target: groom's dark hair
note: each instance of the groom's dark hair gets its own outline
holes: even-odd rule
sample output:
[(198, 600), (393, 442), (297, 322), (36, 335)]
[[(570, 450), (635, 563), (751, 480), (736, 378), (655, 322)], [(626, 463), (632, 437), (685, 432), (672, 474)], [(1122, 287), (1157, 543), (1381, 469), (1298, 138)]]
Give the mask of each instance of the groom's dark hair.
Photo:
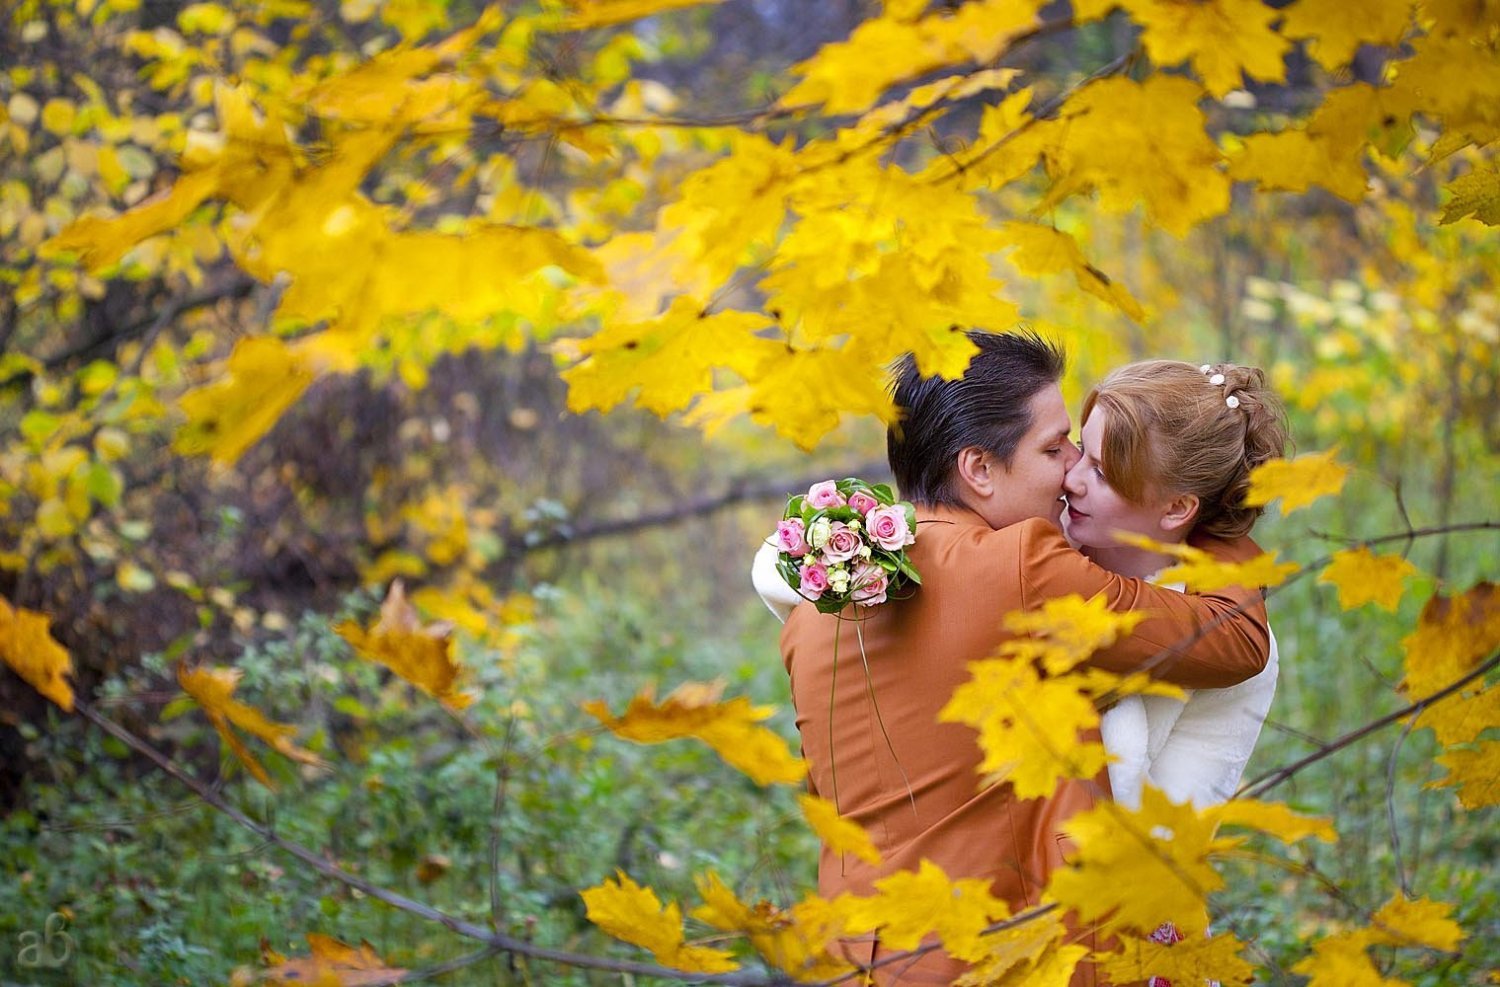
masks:
[(961, 506), (954, 475), (958, 452), (971, 445), (987, 450), (1008, 467), (1021, 439), (1032, 426), (1029, 400), (1044, 388), (1059, 381), (1067, 363), (1061, 349), (1030, 330), (999, 333), (971, 331), (966, 335), (979, 348), (961, 378), (950, 380), (919, 374), (913, 356), (906, 355), (894, 368), (892, 386), (899, 419), (887, 429), (888, 462), (903, 497), (919, 504)]

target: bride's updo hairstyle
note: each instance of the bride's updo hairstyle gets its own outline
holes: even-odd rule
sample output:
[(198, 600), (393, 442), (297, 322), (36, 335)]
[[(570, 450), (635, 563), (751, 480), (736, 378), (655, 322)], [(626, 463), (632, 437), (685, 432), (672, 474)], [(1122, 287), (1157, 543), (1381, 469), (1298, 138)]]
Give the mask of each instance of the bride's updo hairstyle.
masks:
[(1284, 409), (1259, 368), (1226, 364), (1194, 365), (1179, 361), (1153, 360), (1130, 364), (1113, 371), (1087, 394), (1082, 407), (1082, 422), (1096, 409), (1106, 414), (1100, 452), (1105, 480), (1122, 496), (1135, 503), (1163, 494), (1194, 494), (1201, 502), (1193, 530), (1225, 539), (1247, 534), (1264, 508), (1244, 506), (1251, 469), (1283, 454), (1288, 440)]

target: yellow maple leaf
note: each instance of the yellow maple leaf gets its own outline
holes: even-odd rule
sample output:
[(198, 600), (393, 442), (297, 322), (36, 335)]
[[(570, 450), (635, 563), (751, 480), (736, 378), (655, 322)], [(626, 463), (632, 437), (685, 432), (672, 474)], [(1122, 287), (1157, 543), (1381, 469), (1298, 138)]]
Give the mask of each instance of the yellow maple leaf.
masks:
[(62, 253), (76, 253), (84, 267), (93, 273), (116, 262), (128, 251), (147, 238), (177, 227), (198, 207), (218, 191), (218, 176), (216, 172), (198, 171), (183, 175), (171, 188), (149, 198), (122, 214), (112, 217), (85, 216), (73, 222), (38, 248), (43, 257), (54, 257)]
[(1483, 581), (1464, 593), (1448, 597), (1434, 595), (1424, 607), (1416, 629), (1401, 641), (1405, 652), (1405, 687), (1413, 698), (1423, 697), (1439, 690), (1461, 677), (1500, 646), (1500, 587)]
[(646, 949), (662, 964), (680, 970), (701, 973), (719, 973), (738, 969), (738, 963), (725, 951), (702, 946), (685, 944), (680, 907), (674, 902), (663, 907), (653, 890), (638, 885), (622, 871), (617, 871), (617, 881), (607, 879), (598, 886), (581, 891), (588, 919), (612, 936)]
[(49, 631), (50, 621), (45, 615), (23, 608), (12, 607), (8, 601), (0, 596), (0, 659), (41, 694), (68, 712), (73, 711), (74, 693), (65, 676), (72, 676), (73, 670), (70, 653), (53, 639)]
[(571, 11), (560, 23), (564, 30), (578, 30), (611, 25), (688, 7), (716, 4), (723, 0), (568, 0)]
[(844, 920), (839, 908), (827, 900), (811, 896), (787, 909), (778, 908), (765, 900), (750, 906), (741, 901), (712, 870), (694, 878), (705, 904), (693, 910), (692, 916), (721, 931), (745, 934), (758, 953), (772, 965), (791, 974), (795, 979), (816, 981), (837, 979), (853, 971), (851, 964), (833, 956), (830, 949), (843, 931)]
[(714, 368), (731, 368), (743, 376), (753, 371), (777, 344), (755, 334), (771, 322), (762, 314), (730, 310), (710, 313), (689, 297), (677, 297), (663, 316), (645, 322), (608, 324), (593, 336), (578, 342), (578, 351), (585, 359), (561, 374), (569, 386), (568, 403), (570, 411), (609, 410), (635, 391), (637, 405), (662, 416), (684, 409), (700, 394), (712, 391)]
[(1373, 942), (1392, 946), (1421, 947), (1444, 951), (1454, 951), (1466, 936), (1466, 932), (1450, 917), (1453, 905), (1424, 898), (1409, 899), (1398, 893), (1372, 915), (1369, 930)]
[(887, 422), (895, 418), (895, 408), (885, 384), (886, 372), (883, 364), (851, 359), (841, 349), (787, 350), (768, 358), (764, 364), (750, 375), (751, 383), (702, 396), (684, 420), (699, 426), (710, 436), (739, 415), (748, 413), (755, 423), (769, 426), (804, 450), (811, 450), (825, 434), (834, 429), (844, 415), (874, 415)]
[(1117, 612), (1111, 609), (1105, 595), (1101, 593), (1086, 601), (1076, 593), (1048, 600), (1032, 610), (1008, 612), (1003, 619), (1004, 628), (1018, 636), (1003, 643), (996, 651), (1000, 655), (1039, 661), (1048, 674), (1057, 675), (1072, 669), (1098, 650), (1109, 646), (1133, 630), (1147, 615), (1137, 611)]
[(1500, 169), (1493, 167), (1477, 167), (1446, 185), (1449, 197), (1439, 222), (1443, 224), (1452, 223), (1472, 214), (1477, 220), (1490, 226), (1500, 225)]
[(1071, 866), (1053, 872), (1048, 894), (1087, 921), (1101, 920), (1107, 929), (1131, 929), (1144, 936), (1170, 920), (1189, 938), (1205, 935), (1207, 925), (1206, 896), (1223, 885), (1209, 858), (1214, 848), (1214, 820), (1195, 811), (1190, 804), (1173, 805), (1162, 792), (1147, 785), (1142, 794), (1141, 808), (1133, 811), (1109, 801), (1069, 818), (1063, 829), (1078, 844)]
[(1140, 321), (1145, 314), (1140, 304), (1123, 284), (1114, 281), (1086, 260), (1076, 240), (1069, 234), (1049, 226), (1013, 221), (1001, 224), (1001, 235), (1006, 242), (1016, 248), (1010, 259), (1021, 273), (1034, 275), (1071, 272), (1080, 288), (1119, 309), (1131, 318)]
[(808, 823), (824, 844), (835, 853), (849, 853), (871, 864), (878, 864), (882, 858), (866, 830), (858, 824), (840, 816), (836, 805), (831, 801), (815, 795), (803, 793), (797, 796), (797, 800)]
[(266, 434), (315, 379), (314, 374), (288, 345), (274, 337), (246, 337), (237, 343), (218, 380), (183, 394), (179, 403), (188, 418), (174, 440), (174, 449), (188, 455), (209, 454), (215, 462), (228, 465), (237, 461), (249, 447)]
[(622, 716), (614, 717), (602, 700), (585, 702), (582, 707), (618, 736), (637, 743), (648, 744), (689, 737), (698, 739), (714, 749), (726, 762), (750, 776), (757, 784), (794, 783), (805, 777), (806, 763), (791, 753), (783, 737), (758, 724), (772, 715), (774, 707), (752, 705), (747, 697), (737, 697), (726, 702), (719, 701), (723, 683), (685, 683), (656, 704), (653, 690), (649, 685), (633, 698)]
[(852, 931), (879, 931), (882, 945), (896, 951), (915, 949), (929, 935), (937, 935), (947, 953), (962, 960), (978, 961), (987, 954), (983, 934), (987, 925), (1010, 916), (1009, 906), (991, 893), (989, 880), (973, 878), (950, 879), (940, 866), (923, 858), (916, 872), (900, 871), (875, 881), (876, 894), (866, 897), (840, 896), (837, 902)]
[(1406, 559), (1394, 555), (1376, 556), (1364, 546), (1358, 548), (1337, 552), (1319, 577), (1317, 582), (1334, 585), (1337, 589), (1340, 606), (1347, 610), (1372, 602), (1389, 611), (1395, 611), (1403, 594), (1406, 579), (1419, 571)]
[(314, 754), (293, 744), (291, 739), (297, 732), (297, 726), (275, 723), (255, 708), (232, 698), (242, 674), (238, 669), (207, 666), (189, 667), (185, 664), (179, 664), (176, 677), (182, 689), (198, 703), (224, 742), (254, 778), (273, 791), (275, 786), (267, 773), (233, 729), (237, 727), (258, 738), (284, 756), (305, 764), (321, 766), (325, 763)]
[(1368, 943), (1364, 929), (1327, 936), (1313, 943), (1311, 954), (1292, 966), (1291, 971), (1309, 976), (1306, 987), (1406, 987), (1406, 981), (1389, 979), (1382, 976), (1366, 951)]
[(1033, 0), (978, 0), (954, 11), (944, 10), (913, 21), (896, 10), (864, 21), (845, 40), (826, 44), (811, 58), (791, 68), (800, 81), (782, 97), (779, 104), (784, 107), (822, 105), (829, 115), (865, 111), (887, 88), (943, 67), (970, 61), (988, 62), (1004, 49), (1011, 39), (1035, 25), (1039, 4)]
[(1264, 506), (1279, 497), (1281, 501), (1280, 509), (1283, 515), (1310, 504), (1322, 496), (1338, 494), (1342, 489), (1350, 468), (1335, 461), (1336, 448), (1322, 453), (1308, 453), (1292, 460), (1275, 459), (1256, 467), (1251, 474), (1249, 491), (1244, 499), (1247, 506)]
[(1460, 696), (1451, 695), (1429, 706), (1421, 712), (1415, 722), (1416, 727), (1432, 728), (1440, 746), (1447, 748), (1476, 741), (1485, 730), (1500, 727), (1500, 689), (1492, 684), (1484, 684), (1475, 694)]
[(969, 663), (970, 680), (959, 686), (939, 714), (939, 721), (963, 723), (978, 731), (977, 741), (984, 755), (978, 770), (985, 775), (984, 784), (1011, 783), (1018, 799), (1049, 796), (1063, 778), (1093, 778), (1106, 764), (1105, 749), (1098, 741), (1080, 742), (1081, 732), (1097, 728), (1099, 717), (1095, 704), (1070, 675), (1044, 678), (1030, 659), (1000, 658)]
[[(997, 985), (1027, 985), (1048, 982), (1039, 966), (1049, 957), (1070, 950), (1078, 950), (1074, 965), (1088, 951), (1082, 947), (1061, 945), (1059, 941), (1068, 933), (1060, 912), (1054, 909), (998, 931), (986, 934), (983, 940), (985, 955), (973, 967), (954, 982), (955, 987), (993, 987)], [(1072, 969), (1058, 983), (1058, 987), (1066, 985)]]
[(1150, 977), (1161, 977), (1173, 983), (1250, 983), (1256, 967), (1240, 956), (1246, 944), (1228, 931), (1211, 937), (1189, 937), (1173, 943), (1161, 943), (1141, 936), (1121, 935), (1119, 949), (1102, 957), (1101, 968), (1113, 983), (1144, 982)]
[[(1230, 181), (1219, 168), (1223, 155), (1205, 131), (1205, 119), (1198, 105), (1204, 90), (1188, 78), (1157, 73), (1140, 82), (1120, 77), (1103, 78), (1080, 88), (1063, 105), (1056, 118), (1035, 125), (1053, 187), (1034, 211), (1044, 212), (1072, 194), (1096, 189), (1101, 207), (1111, 212), (1125, 212), (1142, 203), (1149, 219), (1179, 238), (1199, 223), (1228, 210)], [(1150, 129), (1138, 126), (1143, 118), (1154, 121)]]
[[(1204, 810), (1204, 816), (1215, 824), (1251, 828), (1290, 844), (1311, 836), (1329, 844), (1337, 841), (1337, 833), (1329, 819), (1305, 816), (1296, 813), (1283, 803), (1270, 803), (1249, 799), (1234, 799)], [(1229, 842), (1221, 841), (1219, 845), (1227, 847)]]
[(1100, 18), (1116, 6), (1123, 7), (1143, 29), (1142, 43), (1153, 62), (1163, 67), (1189, 61), (1211, 94), (1218, 97), (1243, 85), (1242, 74), (1264, 81), (1279, 81), (1285, 79), (1284, 55), (1291, 45), (1270, 26), (1280, 13), (1257, 0), (1208, 0), (1186, 3), (1169, 0), (1075, 0), (1075, 17), (1081, 21)]
[(383, 603), (379, 620), (367, 631), (352, 622), (343, 622), (333, 629), (363, 657), (379, 663), (452, 709), (459, 710), (471, 705), (476, 696), (459, 688), (463, 670), (454, 652), (450, 624), (444, 622), (423, 626), (415, 608), (406, 600), (403, 581), (397, 579), (392, 584)]
[(1331, 90), (1303, 128), (1289, 128), (1278, 133), (1259, 133), (1231, 142), (1229, 176), (1237, 180), (1254, 181), (1264, 190), (1304, 191), (1315, 183), (1350, 202), (1363, 200), (1370, 182), (1364, 164), (1366, 147), (1375, 141), (1386, 154), (1395, 154), (1411, 135), (1409, 120), (1414, 106), (1410, 98), (1387, 87), (1358, 83)]
[(387, 966), (367, 941), (356, 948), (331, 937), (316, 933), (306, 933), (306, 939), (310, 948), (310, 956), (289, 958), (268, 950), (267, 957), (271, 964), (263, 976), (266, 982), (328, 985), (332, 987), (359, 987), (397, 982), (408, 970)]
[(1471, 810), (1500, 804), (1500, 741), (1483, 740), (1470, 747), (1448, 748), (1436, 757), (1437, 763), (1448, 769), (1448, 775), (1429, 783), (1427, 787), (1456, 787), (1460, 804)]
[(1391, 47), (1398, 45), (1410, 27), (1412, 20), (1412, 4), (1404, 0), (1375, 0), (1354, 5), (1338, 0), (1298, 0), (1280, 11), (1283, 21), (1280, 30), (1285, 37), (1293, 39), (1309, 38), (1308, 54), (1326, 69), (1334, 71), (1351, 62), (1362, 43)]
[(1401, 987), (1405, 982), (1381, 977), (1367, 950), (1375, 945), (1434, 949), (1448, 951), (1454, 950), (1464, 937), (1463, 930), (1448, 917), (1452, 906), (1420, 898), (1407, 901), (1398, 894), (1372, 915), (1370, 925), (1329, 935), (1314, 943), (1312, 954), (1291, 967), (1293, 972), (1307, 974), (1310, 978), (1307, 987), (1342, 987), (1352, 984), (1362, 987)]
[(1277, 562), (1277, 552), (1263, 553), (1243, 562), (1222, 561), (1207, 552), (1182, 544), (1175, 552), (1183, 561), (1159, 573), (1157, 579), (1164, 584), (1181, 583), (1187, 592), (1212, 592), (1229, 586), (1268, 587), (1279, 585), (1301, 568), (1296, 562)]

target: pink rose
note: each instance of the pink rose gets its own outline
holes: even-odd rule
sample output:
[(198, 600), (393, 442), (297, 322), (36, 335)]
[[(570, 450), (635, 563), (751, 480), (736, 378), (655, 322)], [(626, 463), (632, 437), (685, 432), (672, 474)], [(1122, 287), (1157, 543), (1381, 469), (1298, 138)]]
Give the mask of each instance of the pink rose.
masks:
[(915, 541), (909, 529), (904, 510), (898, 506), (893, 505), (878, 508), (867, 514), (865, 522), (866, 528), (874, 542), (883, 549), (890, 551), (897, 551)]
[(777, 528), (778, 547), (779, 551), (798, 558), (802, 557), (809, 551), (809, 547), (805, 540), (803, 522), (796, 517), (779, 521)]
[(828, 588), (829, 582), (827, 569), (822, 563), (810, 563), (803, 566), (799, 571), (800, 579), (799, 591), (803, 597), (814, 601), (819, 599)]
[(857, 491), (848, 496), (848, 506), (854, 509), (861, 515), (866, 515), (879, 506), (879, 501), (869, 493), (862, 491)]
[(858, 554), (863, 543), (859, 535), (842, 522), (835, 522), (831, 525), (829, 537), (822, 549), (823, 558), (826, 563), (832, 564), (846, 561)]
[(830, 480), (813, 484), (809, 489), (807, 496), (807, 503), (815, 509), (842, 506), (846, 505), (846, 500), (837, 490), (835, 481)]
[(868, 561), (864, 561), (855, 566), (851, 578), (852, 598), (855, 602), (864, 606), (874, 606), (887, 600), (888, 576), (887, 571), (877, 564)]

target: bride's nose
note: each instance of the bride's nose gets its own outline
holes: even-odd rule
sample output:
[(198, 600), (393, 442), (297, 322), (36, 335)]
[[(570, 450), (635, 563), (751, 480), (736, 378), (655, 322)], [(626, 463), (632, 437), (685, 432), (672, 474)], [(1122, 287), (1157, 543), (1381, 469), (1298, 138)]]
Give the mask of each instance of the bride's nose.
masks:
[(1081, 457), (1075, 450), (1075, 458), (1065, 474), (1063, 484), (1064, 491), (1070, 496), (1080, 496), (1084, 493), (1082, 479), (1082, 471), (1080, 467)]

